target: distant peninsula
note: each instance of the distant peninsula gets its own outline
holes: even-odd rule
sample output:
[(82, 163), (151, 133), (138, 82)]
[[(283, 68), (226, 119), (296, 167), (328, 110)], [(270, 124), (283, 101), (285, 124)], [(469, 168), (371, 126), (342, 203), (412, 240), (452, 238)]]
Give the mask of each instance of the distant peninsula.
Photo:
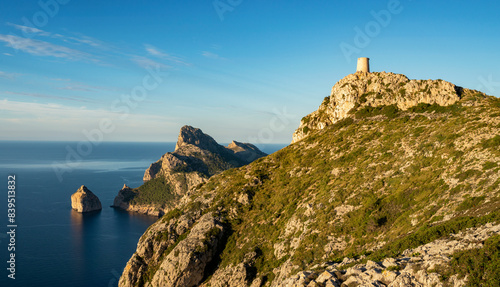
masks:
[(118, 193), (114, 200), (113, 206), (122, 209), (157, 216), (161, 216), (176, 206), (178, 199), (187, 194), (195, 187), (203, 185), (210, 177), (229, 169), (243, 166), (259, 158), (267, 155), (251, 144), (234, 141), (226, 147), (219, 144), (210, 136), (204, 133), (200, 129), (189, 126), (183, 126), (180, 130), (177, 143), (174, 151), (166, 153), (146, 170), (143, 179), (145, 183), (137, 188), (131, 188), (125, 185)]

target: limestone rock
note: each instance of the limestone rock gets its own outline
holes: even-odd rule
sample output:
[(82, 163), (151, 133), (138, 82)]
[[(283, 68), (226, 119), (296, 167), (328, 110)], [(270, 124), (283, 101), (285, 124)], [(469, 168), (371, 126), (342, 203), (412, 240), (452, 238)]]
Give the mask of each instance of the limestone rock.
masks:
[(255, 260), (257, 256), (257, 252), (250, 252), (244, 256), (243, 262), (240, 263), (235, 266), (233, 265), (226, 266), (225, 268), (221, 268), (217, 269), (210, 280), (206, 285), (213, 287), (236, 286), (261, 286), (258, 283), (262, 281), (262, 278), (256, 278), (256, 269), (254, 266)]
[(127, 287), (136, 286), (150, 266), (156, 266), (161, 264), (161, 256), (168, 247), (173, 246), (182, 234), (184, 234), (192, 227), (199, 215), (183, 215), (178, 218), (168, 220), (160, 219), (148, 228), (148, 230), (143, 234), (139, 240), (136, 251), (128, 262), (119, 281), (119, 286), (125, 286)]
[(308, 115), (302, 119), (299, 128), (294, 132), (292, 143), (296, 142), (307, 136), (308, 133), (313, 130), (320, 130), (341, 120), (347, 117), (350, 111), (355, 107), (391, 105), (396, 105), (400, 110), (405, 110), (420, 103), (437, 104), (443, 106), (447, 106), (459, 101), (462, 93), (464, 89), (453, 84), (442, 80), (409, 80), (406, 75), (382, 72), (374, 73), (357, 73), (348, 75), (336, 83), (333, 87), (330, 96), (324, 99), (318, 110)]
[(73, 209), (81, 213), (95, 211), (102, 209), (101, 203), (98, 197), (89, 190), (88, 190), (86, 186), (82, 185), (75, 193), (71, 195), (71, 204)]
[(232, 141), (228, 146), (227, 148), (232, 151), (233, 151), (234, 155), (240, 159), (241, 160), (249, 163), (261, 157), (263, 157), (267, 155), (267, 154), (261, 151), (255, 146), (253, 144), (247, 143), (243, 143), (235, 141)]
[(173, 174), (182, 172), (186, 174), (190, 173), (197, 174), (185, 179), (189, 184), (178, 188), (175, 192), (183, 193), (193, 187), (205, 181), (210, 177), (227, 169), (241, 166), (249, 163), (256, 159), (266, 155), (253, 145), (246, 143), (241, 143), (233, 141), (227, 148), (217, 143), (213, 138), (206, 134), (200, 129), (189, 126), (183, 126), (180, 131), (174, 152), (165, 153), (159, 161), (154, 163), (146, 170), (143, 180), (147, 181), (159, 176), (168, 176)]
[(211, 262), (215, 255), (221, 241), (224, 230), (224, 225), (216, 218), (210, 214), (206, 214), (200, 218), (198, 222), (193, 227), (185, 239), (178, 243), (175, 247), (165, 258), (154, 275), (151, 282), (151, 286), (184, 286), (188, 287), (198, 285), (203, 278), (205, 269)]
[[(180, 131), (174, 152), (169, 152), (163, 155), (158, 161), (154, 163), (146, 170), (143, 178), (144, 182), (151, 180), (158, 177), (163, 177), (168, 184), (171, 192), (180, 197), (185, 195), (197, 186), (207, 181), (212, 176), (228, 169), (242, 166), (251, 162), (256, 159), (266, 155), (253, 145), (246, 143), (241, 143), (234, 141), (227, 147), (218, 144), (213, 138), (206, 134), (200, 129), (189, 126), (183, 126)], [(164, 206), (160, 203), (153, 205), (137, 205), (131, 204), (131, 200), (137, 195), (137, 190), (125, 186), (119, 192), (114, 201), (113, 206), (122, 209), (157, 216), (161, 216), (173, 208)]]
[(122, 188), (118, 193), (114, 200), (112, 207), (119, 208), (127, 211), (140, 213), (158, 217), (162, 215), (168, 211), (167, 209), (159, 208), (155, 206), (151, 205), (143, 205), (133, 204), (129, 201), (137, 195), (137, 192), (133, 189), (124, 184)]

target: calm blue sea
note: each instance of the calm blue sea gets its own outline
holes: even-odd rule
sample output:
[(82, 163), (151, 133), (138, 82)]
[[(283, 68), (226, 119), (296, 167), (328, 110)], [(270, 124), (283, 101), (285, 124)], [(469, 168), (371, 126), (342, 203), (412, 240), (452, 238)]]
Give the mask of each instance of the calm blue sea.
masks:
[[(103, 143), (90, 149), (72, 142), (0, 142), (0, 231), (0, 262), (2, 262), (0, 286), (72, 286), (76, 287), (101, 286), (117, 286), (118, 279), (128, 260), (135, 250), (139, 237), (157, 218), (117, 210), (109, 207), (124, 183), (132, 187), (140, 186), (145, 169), (165, 153), (175, 149), (175, 143)], [(8, 175), (15, 175), (16, 196), (15, 261), (15, 281), (8, 278), (9, 245), (7, 199)], [(70, 197), (81, 185), (85, 185), (100, 198), (103, 208), (100, 212), (82, 215), (71, 210)], [(258, 147), (270, 154), (285, 145), (263, 145)]]

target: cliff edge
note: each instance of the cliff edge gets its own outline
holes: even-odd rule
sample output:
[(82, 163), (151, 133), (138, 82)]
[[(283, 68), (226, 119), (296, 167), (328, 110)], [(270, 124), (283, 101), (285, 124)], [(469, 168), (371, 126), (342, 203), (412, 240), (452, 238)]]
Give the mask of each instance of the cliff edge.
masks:
[[(214, 174), (206, 183), (195, 186), (171, 209), (143, 234), (119, 281), (120, 286), (352, 286), (478, 286), (486, 282), (490, 286), (499, 286), (500, 260), (500, 99), (473, 90), (463, 89), (445, 81), (409, 80), (404, 76), (387, 73), (357, 73), (348, 76), (335, 85), (331, 96), (325, 99), (318, 110), (303, 119), (292, 144), (262, 159), (241, 167)], [(192, 141), (183, 141), (178, 150), (194, 147)], [(208, 149), (215, 148), (212, 142), (194, 140)], [(161, 176), (145, 182), (153, 185)], [(165, 163), (160, 161), (158, 175)]]
[(347, 117), (350, 111), (368, 106), (373, 107), (395, 105), (398, 109), (403, 110), (416, 106), (421, 103), (445, 106), (451, 105), (459, 101), (464, 92), (470, 92), (470, 90), (459, 87), (449, 82), (441, 80), (410, 80), (404, 75), (384, 72), (362, 73), (357, 72), (349, 75), (337, 82), (332, 88), (330, 96), (324, 99), (318, 110), (302, 118), (299, 128), (294, 132), (292, 144), (306, 137), (311, 131), (323, 129)]
[(195, 187), (203, 184), (212, 176), (228, 169), (242, 166), (266, 155), (253, 145), (234, 141), (227, 147), (220, 145), (210, 136), (204, 133), (200, 129), (185, 125), (181, 128), (174, 152), (168, 152), (146, 170), (143, 179), (145, 184), (138, 188), (131, 188), (125, 185), (119, 192), (114, 201), (113, 206), (126, 210), (157, 216), (164, 214), (177, 205), (176, 200), (182, 197)]

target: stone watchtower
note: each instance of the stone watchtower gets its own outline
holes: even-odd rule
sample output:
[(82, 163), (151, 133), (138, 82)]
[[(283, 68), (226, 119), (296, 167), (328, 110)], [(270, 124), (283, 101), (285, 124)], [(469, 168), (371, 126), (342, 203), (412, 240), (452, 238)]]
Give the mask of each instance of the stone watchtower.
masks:
[(357, 65), (357, 71), (355, 72), (363, 72), (370, 73), (369, 62), (369, 58), (365, 57), (360, 57), (362, 58), (358, 58)]

